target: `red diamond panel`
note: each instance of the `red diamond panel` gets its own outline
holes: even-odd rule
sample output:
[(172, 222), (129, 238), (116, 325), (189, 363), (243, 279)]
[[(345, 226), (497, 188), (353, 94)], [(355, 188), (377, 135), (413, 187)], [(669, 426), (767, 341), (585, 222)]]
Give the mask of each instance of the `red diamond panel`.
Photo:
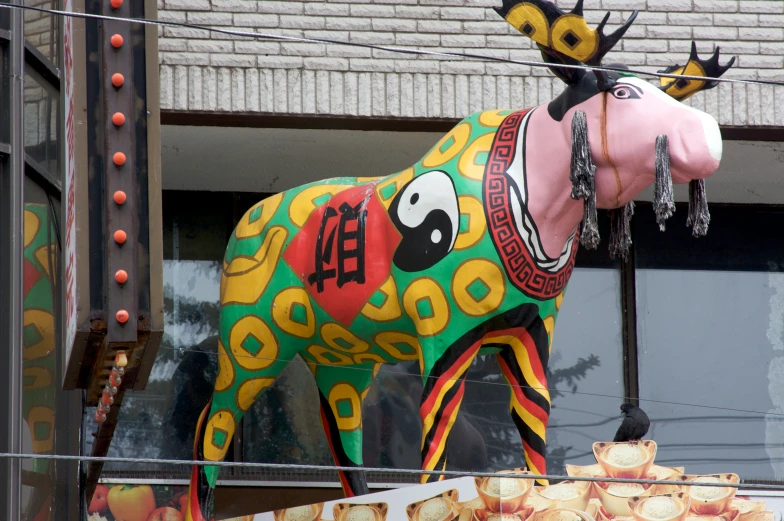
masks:
[(361, 185), (342, 191), (311, 213), (303, 227), (295, 236), (284, 252), (283, 258), (301, 281), (312, 298), (336, 321), (349, 326), (370, 298), (389, 276), (394, 252), (402, 238), (374, 193), (374, 185)]

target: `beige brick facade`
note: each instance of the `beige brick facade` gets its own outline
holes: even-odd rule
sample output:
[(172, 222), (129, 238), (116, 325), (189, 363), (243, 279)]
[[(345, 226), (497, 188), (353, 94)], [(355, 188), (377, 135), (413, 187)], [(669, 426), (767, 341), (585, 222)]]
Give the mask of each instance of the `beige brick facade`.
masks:
[[(348, 46), (257, 41), (184, 28), (160, 28), (161, 106), (166, 110), (293, 114), (349, 115), (381, 117), (458, 118), (477, 110), (496, 108), (520, 108), (546, 102), (559, 92), (563, 85), (545, 69), (464, 59), (404, 55)], [(374, 44), (472, 53), (521, 60), (541, 60), (539, 52), (491, 9), (501, 0), (345, 0), (333, 1), (213, 0), (159, 0), (160, 19), (292, 36), (324, 38)], [(733, 55), (739, 58), (726, 77), (784, 81), (784, 1), (776, 0), (585, 0), (585, 15), (590, 24), (596, 24), (608, 10), (612, 12), (610, 23), (619, 24), (636, 8), (641, 13), (621, 43), (604, 61), (619, 63), (653, 72), (687, 59), (692, 39), (696, 40), (701, 56), (708, 56), (716, 44), (722, 48), (723, 62)], [(784, 87), (734, 84), (722, 84), (719, 88), (696, 95), (689, 103), (714, 115), (722, 125), (747, 126), (784, 125)], [(565, 8), (571, 8), (572, 0), (559, 2)]]

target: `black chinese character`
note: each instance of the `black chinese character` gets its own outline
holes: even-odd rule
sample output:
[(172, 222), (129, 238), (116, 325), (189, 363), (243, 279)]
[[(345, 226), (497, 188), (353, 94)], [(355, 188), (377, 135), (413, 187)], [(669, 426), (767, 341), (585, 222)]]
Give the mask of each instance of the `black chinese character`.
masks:
[[(353, 207), (344, 201), (339, 208), (340, 218), (337, 228), (333, 228), (325, 240), (324, 235), (330, 218), (337, 217), (338, 213), (333, 207), (326, 207), (316, 242), (315, 272), (308, 276), (308, 284), (316, 284), (317, 291), (321, 293), (324, 289), (324, 280), (337, 277), (336, 283), (339, 288), (349, 282), (365, 283), (365, 227), (367, 212), (364, 201)], [(330, 267), (332, 259), (332, 249), (337, 233), (337, 269)], [(348, 259), (355, 259), (356, 265), (354, 269), (347, 269), (347, 263)], [(356, 241), (356, 246), (351, 249), (347, 249), (347, 241)], [(349, 231), (347, 226), (351, 223), (355, 224), (356, 230)]]

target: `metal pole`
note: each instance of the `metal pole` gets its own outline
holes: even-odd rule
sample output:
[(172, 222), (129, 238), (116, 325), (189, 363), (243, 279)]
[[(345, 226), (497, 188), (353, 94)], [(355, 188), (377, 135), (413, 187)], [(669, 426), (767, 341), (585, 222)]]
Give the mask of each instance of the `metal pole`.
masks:
[[(10, 176), (8, 180), (9, 229), (9, 274), (8, 298), (9, 308), (2, 311), (7, 314), (8, 328), (6, 332), (8, 343), (5, 347), (8, 351), (8, 415), (7, 422), (9, 451), (16, 453), (22, 453), (22, 358), (23, 348), (22, 339), (23, 317), (23, 259), (24, 237), (23, 229), (24, 179), (25, 160), (24, 155), (24, 22), (22, 9), (14, 9), (12, 13), (10, 50), (11, 102), (11, 133)], [(16, 459), (8, 464), (7, 498), (5, 520), (20, 520), (22, 513), (21, 498), (21, 477), (22, 459)]]

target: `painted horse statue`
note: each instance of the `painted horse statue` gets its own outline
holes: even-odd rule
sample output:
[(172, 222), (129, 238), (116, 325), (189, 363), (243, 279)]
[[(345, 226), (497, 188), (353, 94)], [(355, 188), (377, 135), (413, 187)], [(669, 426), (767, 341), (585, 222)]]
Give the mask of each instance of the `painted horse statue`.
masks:
[[(242, 217), (227, 246), (220, 289), (219, 366), (213, 397), (197, 423), (194, 459), (221, 462), (243, 414), (297, 354), (309, 365), (318, 386), (323, 425), (337, 465), (348, 469), (339, 473), (346, 496), (368, 493), (365, 475), (349, 468), (362, 465), (362, 403), (381, 364), (418, 360), (424, 384), (421, 406), (423, 471), (444, 470), (447, 443), (463, 397), (465, 373), (478, 354), (495, 354), (511, 389), (510, 412), (521, 437), (528, 469), (538, 475), (545, 471), (545, 441), (550, 405), (546, 373), (554, 326), (580, 243), (589, 248), (598, 246), (597, 208), (611, 210), (610, 253), (623, 256), (629, 247), (632, 201), (647, 186), (655, 184), (654, 208), (661, 228), (674, 210), (672, 183), (690, 183), (689, 222), (696, 236), (706, 233), (709, 218), (703, 180), (718, 169), (722, 151), (721, 133), (714, 118), (679, 102), (716, 81), (665, 77), (657, 87), (615, 66), (620, 72), (592, 70), (628, 29), (637, 13), (611, 35), (602, 32), (608, 17), (594, 30), (585, 25), (581, 2), (568, 14), (546, 0), (506, 0), (497, 13), (537, 44), (551, 69), (567, 86), (552, 102), (527, 110), (493, 110), (469, 115), (450, 131), (416, 165), (388, 177), (331, 179), (288, 190), (257, 203)], [(187, 520), (202, 521), (212, 515), (217, 466), (193, 467)], [(718, 49), (709, 61), (699, 59), (694, 45), (687, 65), (667, 68), (668, 73), (709, 78), (722, 75), (732, 65), (719, 66)], [(439, 477), (424, 473), (423, 483)]]

